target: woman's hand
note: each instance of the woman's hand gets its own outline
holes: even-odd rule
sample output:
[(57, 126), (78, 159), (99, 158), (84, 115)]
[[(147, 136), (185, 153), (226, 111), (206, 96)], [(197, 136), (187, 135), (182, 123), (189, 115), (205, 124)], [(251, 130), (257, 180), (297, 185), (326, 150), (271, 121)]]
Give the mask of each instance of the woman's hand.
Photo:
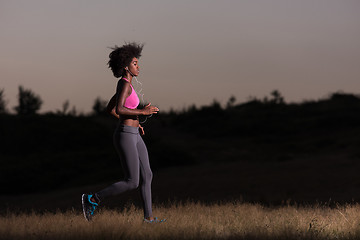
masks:
[(110, 114), (119, 119), (120, 117), (116, 112), (115, 106), (111, 111)]
[(143, 128), (139, 123), (139, 129), (140, 135), (145, 135), (145, 133)]
[(159, 110), (158, 108), (154, 106), (150, 106), (151, 104), (150, 102), (149, 104), (145, 106), (142, 110), (143, 110), (143, 115), (147, 115), (156, 114), (160, 111)]

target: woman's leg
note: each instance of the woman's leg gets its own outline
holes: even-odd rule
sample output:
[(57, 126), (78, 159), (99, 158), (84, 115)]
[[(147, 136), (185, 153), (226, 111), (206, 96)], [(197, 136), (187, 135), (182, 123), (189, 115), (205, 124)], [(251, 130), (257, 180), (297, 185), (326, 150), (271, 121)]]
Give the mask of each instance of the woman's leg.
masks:
[(138, 150), (136, 145), (137, 139), (137, 134), (129, 132), (125, 132), (121, 131), (114, 134), (114, 144), (120, 158), (123, 170), (124, 170), (125, 176), (124, 180), (115, 183), (96, 193), (95, 196), (100, 200), (109, 196), (112, 196), (120, 194), (129, 190), (136, 189), (139, 185), (139, 159)]
[(146, 146), (142, 138), (139, 133), (138, 138), (137, 148), (139, 156), (140, 164), (141, 185), (141, 189), (140, 189), (143, 206), (144, 212), (144, 216), (145, 218), (152, 217), (152, 199), (151, 192), (152, 172), (150, 166), (148, 154)]

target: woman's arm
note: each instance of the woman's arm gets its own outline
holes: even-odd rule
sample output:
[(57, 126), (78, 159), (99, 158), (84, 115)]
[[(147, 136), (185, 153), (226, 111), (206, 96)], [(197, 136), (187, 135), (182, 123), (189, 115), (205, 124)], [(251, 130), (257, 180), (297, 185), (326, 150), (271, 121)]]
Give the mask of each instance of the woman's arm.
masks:
[(120, 118), (120, 117), (116, 112), (116, 94), (114, 94), (112, 98), (110, 100), (108, 104), (106, 109), (108, 113), (116, 117), (116, 118)]

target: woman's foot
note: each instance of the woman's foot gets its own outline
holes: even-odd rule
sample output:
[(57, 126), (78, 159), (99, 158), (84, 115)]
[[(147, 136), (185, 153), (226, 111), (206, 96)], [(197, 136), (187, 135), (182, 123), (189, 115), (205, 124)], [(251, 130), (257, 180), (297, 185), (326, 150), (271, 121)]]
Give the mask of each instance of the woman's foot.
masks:
[(90, 194), (83, 194), (82, 197), (82, 205), (84, 216), (87, 221), (90, 221), (92, 218), (97, 207), (98, 207), (98, 203), (96, 201), (95, 203), (95, 198)]
[(161, 223), (166, 221), (168, 219), (158, 219), (157, 217), (153, 218), (155, 217), (147, 217), (149, 218), (144, 218), (144, 222), (147, 223)]

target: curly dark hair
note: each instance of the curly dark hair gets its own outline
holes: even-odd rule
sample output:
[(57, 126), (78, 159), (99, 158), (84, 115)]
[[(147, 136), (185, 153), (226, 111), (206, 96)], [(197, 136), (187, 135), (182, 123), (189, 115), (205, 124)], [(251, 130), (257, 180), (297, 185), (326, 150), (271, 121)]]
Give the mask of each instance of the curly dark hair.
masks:
[(125, 72), (124, 68), (129, 65), (134, 57), (139, 59), (141, 56), (141, 54), (144, 44), (139, 44), (135, 42), (130, 42), (132, 43), (125, 43), (123, 46), (119, 47), (116, 44), (115, 47), (111, 48), (113, 50), (109, 55), (110, 60), (108, 62), (109, 67), (112, 71), (114, 76), (117, 78), (119, 78), (125, 74)]

